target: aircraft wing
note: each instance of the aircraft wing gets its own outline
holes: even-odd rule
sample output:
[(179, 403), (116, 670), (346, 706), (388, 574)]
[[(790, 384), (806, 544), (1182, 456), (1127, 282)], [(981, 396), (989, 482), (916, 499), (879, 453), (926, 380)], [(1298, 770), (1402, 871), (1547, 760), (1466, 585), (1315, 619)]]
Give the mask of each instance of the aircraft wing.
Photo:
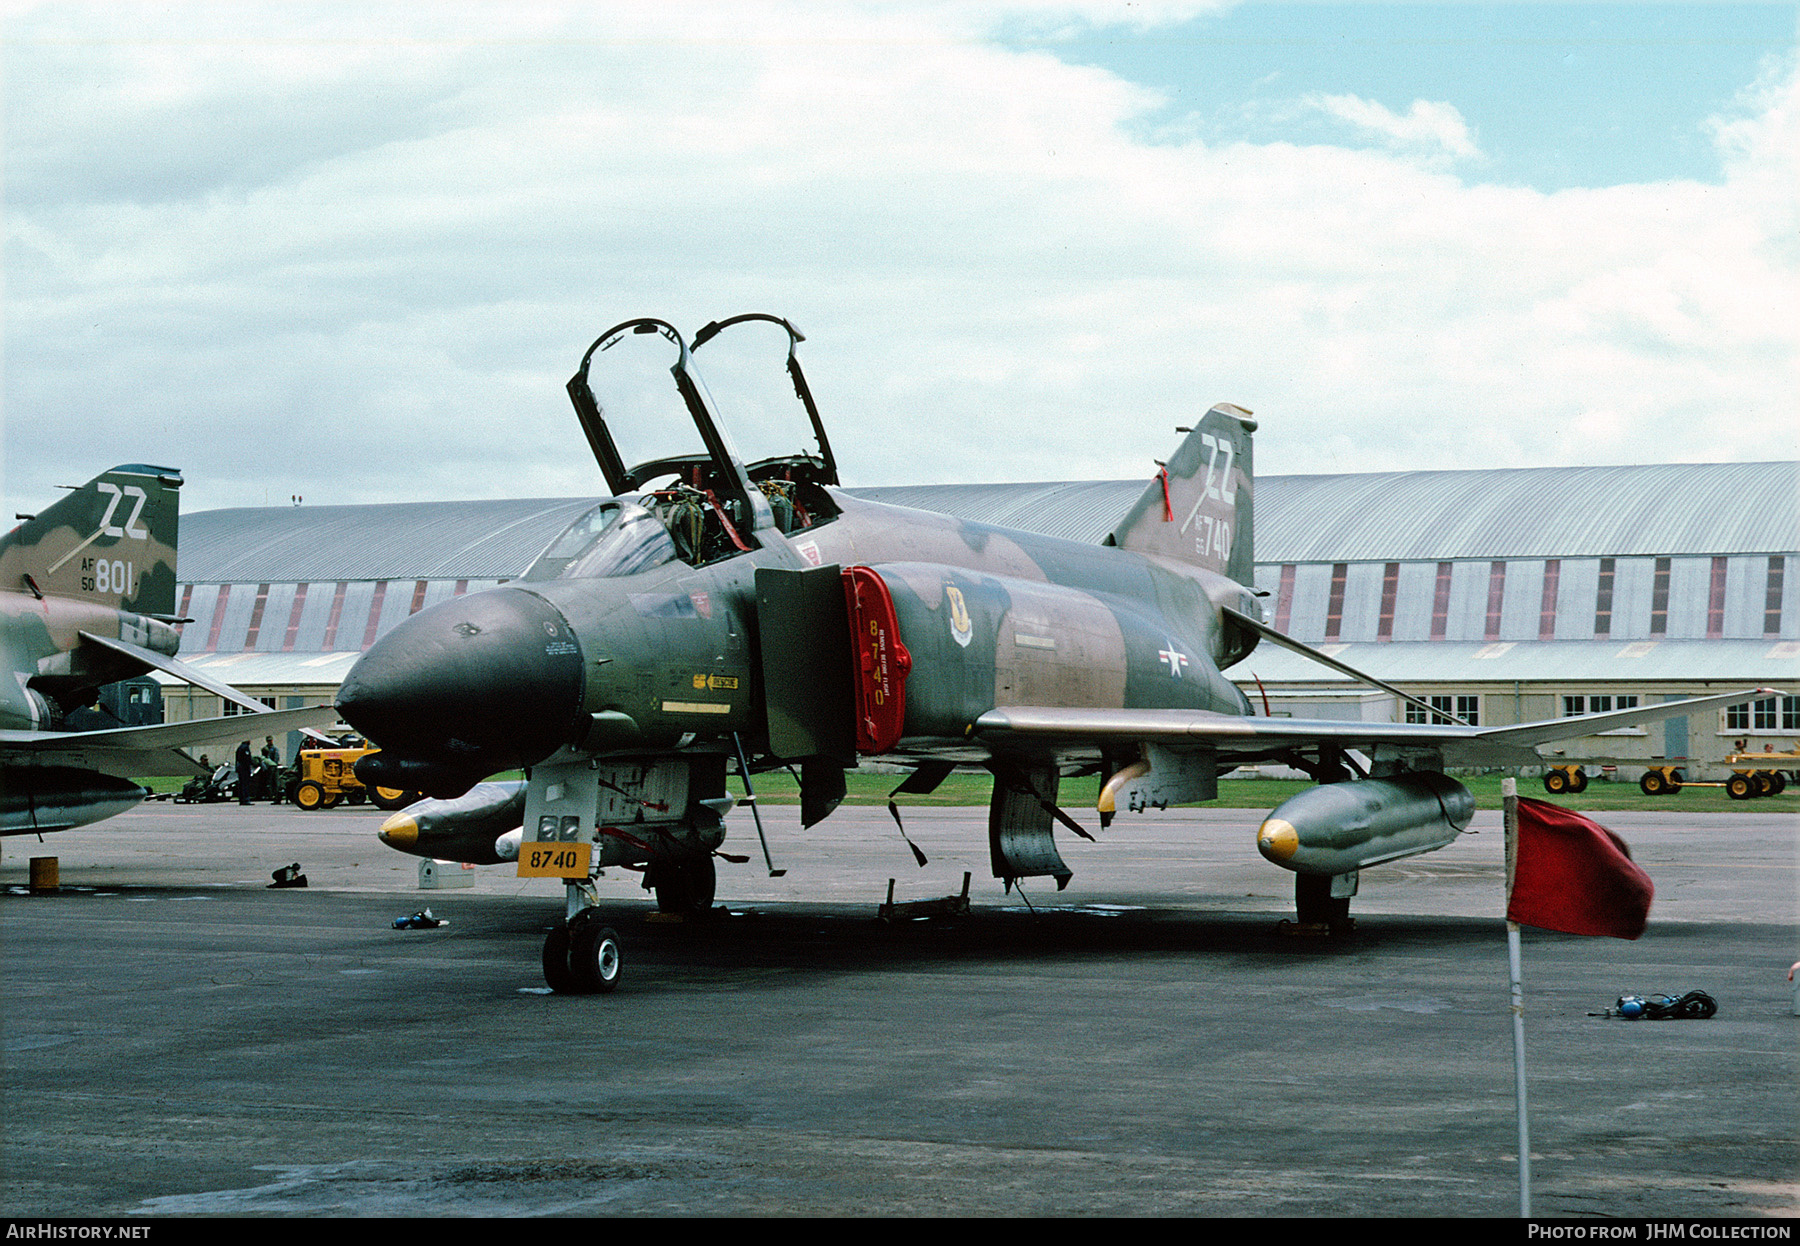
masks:
[(984, 713), (974, 724), (973, 735), (991, 746), (1077, 757), (1105, 744), (1150, 743), (1178, 750), (1214, 749), (1221, 760), (1245, 764), (1280, 759), (1287, 751), (1329, 745), (1381, 755), (1435, 759), (1448, 766), (1513, 766), (1542, 764), (1536, 745), (1690, 714), (1782, 694), (1771, 689), (1752, 689), (1610, 712), (1488, 728), (1454, 724), (1410, 724), (1238, 716), (1188, 710), (1004, 707)]
[(264, 712), (269, 708), (229, 684), (205, 674), (179, 660), (130, 642), (83, 631), (79, 634), (83, 641), (118, 652), (241, 706), (256, 712)]
[[(79, 634), (83, 640), (133, 658), (147, 665), (257, 713), (267, 713), (270, 707), (249, 696), (225, 681), (214, 678), (179, 660), (125, 640), (107, 637), (84, 631)], [(329, 747), (335, 747), (335, 741), (311, 729), (310, 725), (301, 729), (305, 734)], [(334, 714), (323, 721), (335, 720)]]
[(177, 750), (195, 745), (226, 743), (329, 723), (338, 716), (334, 707), (328, 705), (282, 710), (148, 726), (77, 732), (12, 730), (0, 731), (0, 760), (12, 765), (53, 765), (95, 770), (125, 778), (154, 775), (190, 775), (200, 772), (197, 764)]

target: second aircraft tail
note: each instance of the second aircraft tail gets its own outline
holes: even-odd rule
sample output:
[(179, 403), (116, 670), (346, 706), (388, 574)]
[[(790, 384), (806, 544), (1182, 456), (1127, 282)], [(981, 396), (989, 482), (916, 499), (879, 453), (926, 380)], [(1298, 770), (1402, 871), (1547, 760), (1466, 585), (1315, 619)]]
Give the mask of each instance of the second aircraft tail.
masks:
[(179, 471), (147, 465), (124, 465), (106, 471), (22, 523), (0, 539), (0, 586), (9, 591), (93, 601), (114, 609), (152, 615), (173, 615), (175, 607)]
[(1161, 555), (1216, 571), (1246, 586), (1253, 582), (1252, 435), (1257, 425), (1248, 411), (1223, 402), (1213, 407), (1190, 433), (1130, 511), (1108, 537), (1106, 543), (1141, 553)]

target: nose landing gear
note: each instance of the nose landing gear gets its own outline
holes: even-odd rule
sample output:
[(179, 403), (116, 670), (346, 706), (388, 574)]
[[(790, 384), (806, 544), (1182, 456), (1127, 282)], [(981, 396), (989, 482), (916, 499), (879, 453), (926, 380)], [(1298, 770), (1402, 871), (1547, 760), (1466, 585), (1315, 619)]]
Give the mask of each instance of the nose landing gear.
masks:
[(619, 937), (614, 929), (603, 924), (596, 909), (589, 907), (579, 911), (565, 923), (550, 929), (543, 944), (542, 963), (546, 984), (558, 994), (605, 994), (617, 989), (622, 973), (622, 951)]

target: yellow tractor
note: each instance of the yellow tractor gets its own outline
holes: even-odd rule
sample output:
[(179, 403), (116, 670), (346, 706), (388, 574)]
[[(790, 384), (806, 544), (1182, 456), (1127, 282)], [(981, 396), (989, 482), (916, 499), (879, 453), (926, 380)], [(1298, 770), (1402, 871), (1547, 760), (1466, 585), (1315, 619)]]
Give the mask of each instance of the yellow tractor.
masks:
[(419, 792), (381, 787), (367, 788), (354, 775), (354, 764), (358, 759), (377, 750), (366, 746), (331, 749), (306, 749), (299, 752), (289, 799), (302, 810), (330, 809), (345, 801), (355, 806), (367, 800), (383, 811), (398, 810), (419, 800)]

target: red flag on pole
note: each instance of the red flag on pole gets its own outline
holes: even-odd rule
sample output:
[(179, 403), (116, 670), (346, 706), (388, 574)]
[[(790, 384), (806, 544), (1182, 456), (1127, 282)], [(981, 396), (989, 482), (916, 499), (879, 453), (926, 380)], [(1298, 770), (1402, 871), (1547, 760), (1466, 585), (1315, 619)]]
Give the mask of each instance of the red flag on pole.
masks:
[(1636, 939), (1644, 932), (1654, 892), (1650, 877), (1632, 862), (1628, 845), (1610, 830), (1561, 806), (1519, 797), (1515, 877), (1507, 912), (1508, 921), (1566, 933)]

